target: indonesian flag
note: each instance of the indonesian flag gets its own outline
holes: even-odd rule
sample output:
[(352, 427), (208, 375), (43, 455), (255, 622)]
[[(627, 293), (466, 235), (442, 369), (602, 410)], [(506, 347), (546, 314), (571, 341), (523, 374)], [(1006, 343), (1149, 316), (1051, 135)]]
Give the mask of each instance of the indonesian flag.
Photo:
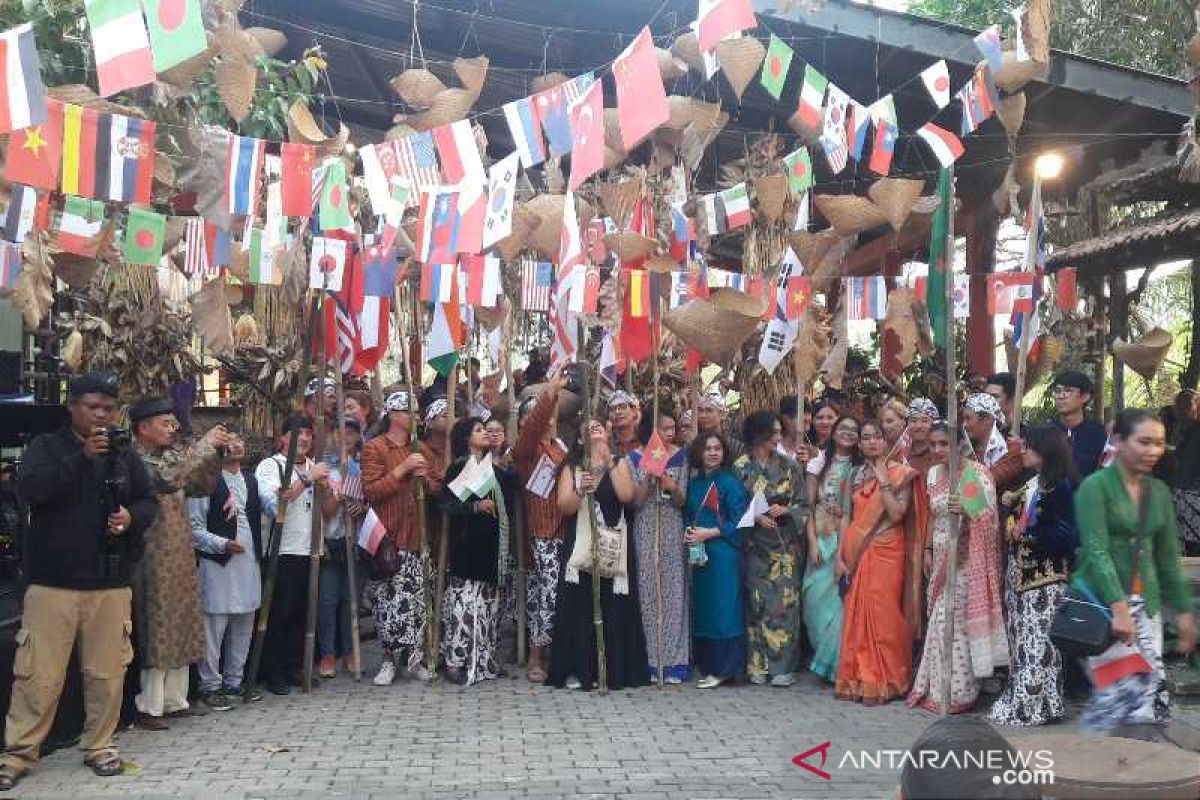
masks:
[(432, 132), (435, 144), (447, 182), (452, 183), (464, 182), (473, 184), (486, 185), (487, 178), (471, 123), (466, 120), (460, 120), (435, 128)]
[(374, 509), (369, 509), (359, 532), (358, 545), (370, 554), (374, 555), (383, 539), (387, 535), (387, 531)]
[(965, 148), (961, 140), (951, 132), (932, 123), (927, 123), (917, 130), (917, 134), (933, 152), (939, 163), (944, 168), (948, 168), (965, 152)]
[(703, 52), (715, 50), (718, 44), (729, 35), (756, 28), (758, 24), (749, 0), (699, 0), (698, 13), (698, 29), (699, 49)]

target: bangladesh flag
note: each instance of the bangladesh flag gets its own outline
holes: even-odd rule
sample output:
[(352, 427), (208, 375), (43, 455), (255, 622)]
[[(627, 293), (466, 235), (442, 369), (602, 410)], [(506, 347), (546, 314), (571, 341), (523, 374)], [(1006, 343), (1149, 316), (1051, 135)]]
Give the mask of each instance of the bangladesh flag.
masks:
[(155, 71), (161, 72), (179, 64), (203, 52), (208, 45), (202, 18), (200, 0), (143, 0)]
[(792, 193), (799, 196), (812, 187), (814, 180), (810, 154), (806, 147), (802, 147), (783, 158), (786, 167)]
[(322, 230), (332, 230), (352, 227), (353, 221), (349, 211), (348, 183), (345, 162), (339, 157), (329, 159), (326, 163), (319, 208), (319, 219)]
[(124, 245), (124, 259), (127, 264), (156, 266), (162, 258), (166, 224), (166, 216), (138, 207), (130, 207), (126, 227)]
[(768, 50), (763, 65), (760, 80), (764, 88), (774, 99), (779, 100), (786, 81), (793, 56), (793, 50), (784, 42), (772, 33)]
[(963, 512), (971, 519), (976, 519), (986, 511), (988, 506), (988, 501), (986, 489), (979, 471), (978, 462), (967, 460), (961, 474), (958, 486), (958, 492)]
[(948, 245), (952, 248), (952, 244), (947, 241), (951, 231), (953, 207), (953, 168), (941, 169), (939, 174), (938, 191), (940, 202), (932, 223), (929, 251), (929, 270), (926, 287), (926, 304), (935, 343), (938, 347), (945, 347), (947, 342), (947, 327), (950, 316), (946, 304), (946, 289), (953, 253), (947, 249)]

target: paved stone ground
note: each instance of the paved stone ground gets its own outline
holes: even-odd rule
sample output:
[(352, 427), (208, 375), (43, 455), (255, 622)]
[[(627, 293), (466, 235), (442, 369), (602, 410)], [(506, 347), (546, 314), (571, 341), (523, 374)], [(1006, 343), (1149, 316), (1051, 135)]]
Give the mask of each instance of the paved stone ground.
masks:
[[(831, 690), (807, 675), (790, 689), (744, 686), (705, 691), (688, 686), (597, 694), (532, 686), (522, 678), (501, 679), (465, 689), (447, 684), (428, 686), (402, 680), (385, 689), (343, 677), (325, 683), (310, 696), (273, 697), (228, 712), (175, 721), (168, 732), (127, 731), (118, 736), (122, 753), (140, 766), (140, 773), (109, 779), (96, 778), (81, 766), (78, 752), (55, 752), (11, 796), (80, 799), (111, 796), (292, 800), (324, 798), (621, 798), (629, 800), (664, 800), (672, 798), (889, 798), (897, 778), (896, 772), (837, 770), (846, 749), (904, 749), (934, 717), (896, 703), (878, 709), (834, 701)], [(833, 778), (828, 782), (791, 764), (792, 756), (831, 740), (828, 766)], [(1191, 707), (1176, 716), (1200, 725), (1200, 708)], [(369, 643), (364, 663), (378, 665), (378, 649)]]

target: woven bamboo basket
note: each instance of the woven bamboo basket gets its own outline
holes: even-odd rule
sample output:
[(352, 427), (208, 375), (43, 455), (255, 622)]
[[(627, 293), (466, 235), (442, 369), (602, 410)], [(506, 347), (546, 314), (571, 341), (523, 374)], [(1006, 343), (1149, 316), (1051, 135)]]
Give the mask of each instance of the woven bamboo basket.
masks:
[(815, 195), (814, 200), (815, 207), (830, 223), (839, 235), (853, 235), (889, 222), (888, 216), (872, 200), (854, 195)]
[(883, 212), (893, 229), (899, 230), (911, 213), (914, 204), (919, 197), (924, 186), (924, 181), (915, 179), (883, 178), (871, 186), (868, 192), (871, 201)]
[(752, 36), (744, 36), (734, 39), (721, 41), (716, 48), (723, 71), (739, 101), (747, 86), (757, 77), (767, 50), (758, 39)]

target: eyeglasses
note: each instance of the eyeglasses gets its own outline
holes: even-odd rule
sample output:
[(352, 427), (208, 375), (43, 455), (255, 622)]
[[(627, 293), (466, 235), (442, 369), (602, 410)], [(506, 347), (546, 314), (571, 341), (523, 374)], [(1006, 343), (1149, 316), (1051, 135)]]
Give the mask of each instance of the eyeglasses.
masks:
[(1054, 386), (1052, 392), (1054, 396), (1069, 396), (1080, 392), (1079, 388), (1064, 386)]

